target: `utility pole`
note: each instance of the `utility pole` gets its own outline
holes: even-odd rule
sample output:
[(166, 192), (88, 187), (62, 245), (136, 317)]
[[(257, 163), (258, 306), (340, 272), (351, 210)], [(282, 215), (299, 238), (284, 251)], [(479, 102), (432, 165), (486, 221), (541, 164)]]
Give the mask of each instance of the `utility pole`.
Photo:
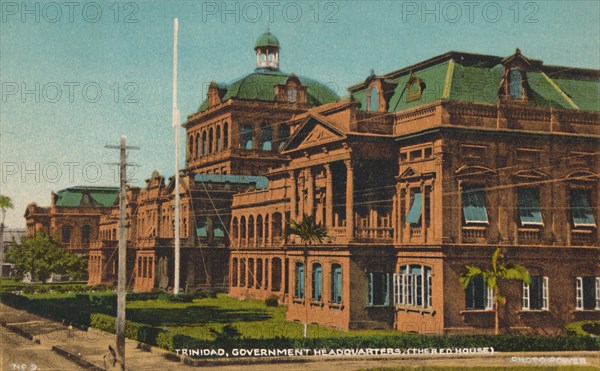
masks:
[(126, 175), (126, 168), (127, 164), (126, 159), (127, 155), (126, 151), (129, 149), (140, 149), (137, 147), (127, 147), (126, 142), (126, 136), (122, 135), (119, 146), (106, 145), (105, 148), (120, 149), (120, 185), (119, 208), (119, 230), (118, 253), (118, 275), (117, 298), (116, 338), (117, 352), (118, 360), (121, 366), (121, 370), (125, 371), (125, 320), (126, 298), (126, 248), (127, 230), (126, 207), (126, 186), (127, 182)]
[(179, 166), (180, 128), (180, 114), (177, 105), (177, 52), (178, 30), (178, 19), (174, 18), (174, 24), (173, 77), (173, 90), (172, 125), (175, 129), (175, 195), (174, 218), (174, 233), (175, 237), (174, 246), (174, 279), (173, 292), (175, 295), (179, 294), (180, 288), (180, 205), (179, 182)]

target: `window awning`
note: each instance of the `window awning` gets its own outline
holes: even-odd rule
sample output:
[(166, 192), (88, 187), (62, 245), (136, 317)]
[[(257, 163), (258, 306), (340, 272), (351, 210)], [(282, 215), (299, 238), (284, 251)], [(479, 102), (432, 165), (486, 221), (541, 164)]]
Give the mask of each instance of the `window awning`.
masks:
[(422, 210), (422, 195), (420, 192), (416, 193), (415, 193), (411, 207), (407, 216), (406, 222), (409, 224), (418, 224), (421, 216)]
[(572, 190), (570, 196), (570, 204), (573, 222), (575, 227), (595, 227), (596, 225), (595, 219), (593, 214), (593, 210), (590, 203), (590, 196), (588, 192), (584, 190)]
[(465, 190), (462, 195), (463, 197), (462, 203), (463, 205), (463, 213), (466, 224), (473, 223), (483, 223), (488, 224), (488, 218), (485, 201), (485, 192), (480, 189)]
[(521, 225), (525, 226), (529, 225), (536, 226), (544, 226), (539, 199), (539, 190), (535, 189), (518, 189), (518, 206)]

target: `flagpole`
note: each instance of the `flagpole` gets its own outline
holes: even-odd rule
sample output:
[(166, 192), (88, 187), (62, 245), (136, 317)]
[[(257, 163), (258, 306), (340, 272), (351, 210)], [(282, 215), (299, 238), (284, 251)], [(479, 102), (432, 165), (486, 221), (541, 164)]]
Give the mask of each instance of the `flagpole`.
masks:
[(175, 187), (174, 232), (175, 236), (174, 257), (174, 278), (173, 293), (177, 295), (180, 290), (180, 205), (179, 182), (179, 164), (180, 130), (180, 117), (177, 105), (177, 65), (178, 19), (174, 18), (174, 52), (173, 75), (173, 126), (175, 130)]

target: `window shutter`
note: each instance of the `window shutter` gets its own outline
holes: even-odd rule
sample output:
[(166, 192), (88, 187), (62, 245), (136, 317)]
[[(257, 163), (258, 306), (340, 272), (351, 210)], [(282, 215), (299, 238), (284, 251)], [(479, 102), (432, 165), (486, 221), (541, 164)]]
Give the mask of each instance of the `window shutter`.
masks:
[(542, 310), (548, 310), (549, 306), (549, 286), (548, 277), (544, 276), (543, 278), (542, 289)]
[(600, 277), (596, 277), (596, 310), (600, 310)]
[(529, 293), (529, 286), (527, 283), (523, 282), (523, 288), (522, 305), (522, 309), (527, 310), (531, 309), (530, 308), (529, 299), (530, 294)]
[(431, 307), (432, 305), (432, 283), (431, 268), (427, 267), (425, 270), (426, 274), (425, 281), (427, 286), (424, 307)]
[(582, 277), (577, 277), (576, 282), (576, 309), (578, 310), (582, 310), (583, 308), (583, 282)]
[(337, 286), (337, 298), (339, 303), (343, 302), (342, 301), (342, 273), (341, 268), (338, 268), (337, 275), (337, 282), (336, 280)]
[(300, 293), (300, 297), (303, 298), (305, 297), (305, 267), (303, 266), (301, 266), (299, 272), (300, 270), (300, 288), (299, 286)]
[(413, 275), (408, 273), (406, 275), (406, 280), (407, 296), (406, 300), (408, 305), (414, 305), (414, 292)]
[(389, 302), (390, 282), (390, 275), (389, 273), (385, 273), (384, 292), (384, 305), (386, 305), (386, 306), (390, 304)]
[(494, 308), (494, 290), (490, 288), (485, 285), (485, 287), (487, 290), (486, 294), (487, 294), (486, 308), (484, 309), (489, 310), (493, 310)]
[(368, 305), (373, 305), (373, 273), (369, 273), (368, 282)]
[(393, 288), (394, 294), (393, 298), (394, 302), (395, 305), (400, 304), (401, 282), (401, 275), (397, 273), (393, 273)]

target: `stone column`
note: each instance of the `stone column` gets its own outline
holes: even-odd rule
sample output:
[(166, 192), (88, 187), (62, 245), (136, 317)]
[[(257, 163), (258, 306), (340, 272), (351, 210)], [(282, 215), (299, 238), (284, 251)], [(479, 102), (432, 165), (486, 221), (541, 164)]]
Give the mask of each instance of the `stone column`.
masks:
[(314, 210), (315, 200), (314, 179), (313, 172), (311, 167), (306, 168), (307, 176), (307, 203), (305, 212), (310, 216), (313, 216)]
[[(297, 183), (295, 173), (295, 171), (293, 170), (289, 172), (290, 188), (290, 217), (294, 220), (298, 219), (297, 218), (297, 207), (296, 198)], [(269, 238), (271, 238), (271, 233), (269, 233)]]
[(346, 185), (346, 235), (348, 239), (352, 239), (354, 232), (354, 199), (353, 195), (354, 191), (353, 178), (353, 168), (351, 160), (346, 160), (345, 163), (347, 172)]
[(272, 225), (273, 227), (272, 215), (270, 215), (268, 220), (268, 224), (267, 227), (269, 232), (268, 235), (268, 244), (271, 245), (272, 245), (273, 241), (273, 230)]
[(329, 164), (325, 164), (326, 180), (325, 213), (325, 224), (328, 228), (333, 226), (333, 196), (332, 173), (331, 168)]

